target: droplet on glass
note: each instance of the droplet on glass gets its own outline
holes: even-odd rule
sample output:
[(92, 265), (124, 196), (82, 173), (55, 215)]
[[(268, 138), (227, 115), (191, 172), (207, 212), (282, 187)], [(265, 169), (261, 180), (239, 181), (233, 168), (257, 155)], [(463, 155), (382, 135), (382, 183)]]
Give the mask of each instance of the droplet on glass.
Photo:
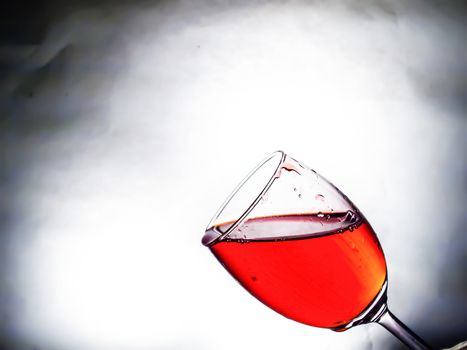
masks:
[(285, 161), (287, 162), (284, 162), (281, 168), (289, 172), (294, 172), (298, 174), (299, 175), (301, 175), (300, 170), (301, 169), (298, 169), (294, 163)]
[(315, 196), (315, 200), (324, 201), (325, 199), (325, 197), (321, 194), (316, 194)]
[(348, 210), (344, 219), (345, 223), (346, 222), (354, 223), (356, 219), (356, 217), (354, 213), (350, 210), (349, 211)]

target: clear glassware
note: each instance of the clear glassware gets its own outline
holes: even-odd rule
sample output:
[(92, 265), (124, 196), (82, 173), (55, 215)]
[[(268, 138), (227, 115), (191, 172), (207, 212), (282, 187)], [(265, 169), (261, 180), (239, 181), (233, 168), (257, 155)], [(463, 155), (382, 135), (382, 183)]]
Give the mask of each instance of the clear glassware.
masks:
[(365, 217), (347, 197), (328, 181), (313, 170), (295, 160), (280, 150), (269, 156), (253, 169), (227, 199), (208, 225), (202, 241), (241, 285), (264, 304), (286, 317), (308, 325), (342, 331), (358, 325), (374, 322), (379, 323), (412, 349), (430, 349), (428, 345), (393, 315), (387, 307), (387, 273), (385, 257), (376, 235)]

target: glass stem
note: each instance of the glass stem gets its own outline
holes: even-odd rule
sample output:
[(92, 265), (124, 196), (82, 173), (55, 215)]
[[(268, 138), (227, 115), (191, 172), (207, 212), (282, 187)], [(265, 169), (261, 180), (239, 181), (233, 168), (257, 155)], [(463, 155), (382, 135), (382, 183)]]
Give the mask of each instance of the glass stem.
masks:
[(431, 350), (430, 346), (427, 344), (418, 336), (413, 332), (398, 319), (388, 310), (387, 308), (377, 321), (381, 325), (385, 328), (395, 336), (409, 348), (416, 350)]

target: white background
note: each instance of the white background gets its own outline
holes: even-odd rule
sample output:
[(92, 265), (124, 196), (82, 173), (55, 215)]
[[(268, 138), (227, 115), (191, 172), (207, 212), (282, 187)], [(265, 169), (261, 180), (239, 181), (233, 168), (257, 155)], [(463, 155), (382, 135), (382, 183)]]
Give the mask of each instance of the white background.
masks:
[(279, 148), (318, 171), (345, 192), (373, 224), (385, 251), (389, 272), (389, 305), (393, 312), (427, 339), (447, 347), (467, 330), (462, 322), (467, 311), (465, 279), (466, 170), (467, 124), (456, 78), (465, 70), (464, 25), (452, 10), (430, 6), (380, 3), (373, 6), (294, 2), (275, 3), (227, 3), (183, 2), (154, 5), (72, 8), (53, 24), (42, 46), (26, 49), (24, 64), (39, 72), (39, 82), (30, 82), (28, 75), (21, 76), (27, 86), (9, 85), (19, 129), (12, 129), (9, 156), (14, 183), (5, 188), (13, 219), (5, 240), (7, 254), (3, 277), (10, 297), (2, 309), (9, 310), (7, 321), (0, 325), (4, 333), (44, 349), (218, 349), (390, 349), (399, 345), (383, 328), (372, 324), (339, 334), (294, 323), (271, 311), (245, 292), (228, 274), (200, 242), (205, 226), (226, 195), (260, 159)]

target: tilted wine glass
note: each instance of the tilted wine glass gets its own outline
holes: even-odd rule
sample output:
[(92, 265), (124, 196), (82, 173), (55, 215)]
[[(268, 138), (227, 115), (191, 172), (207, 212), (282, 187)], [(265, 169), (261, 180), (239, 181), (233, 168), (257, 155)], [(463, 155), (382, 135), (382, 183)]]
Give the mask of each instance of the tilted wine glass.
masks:
[(412, 349), (429, 349), (428, 345), (393, 315), (387, 308), (387, 273), (385, 257), (375, 233), (366, 219), (349, 199), (326, 179), (281, 151), (277, 151), (254, 168), (227, 199), (208, 225), (202, 241), (213, 253), (230, 273), (253, 295), (262, 302), (285, 317), (308, 325), (342, 331), (357, 325), (376, 322), (382, 325)]

